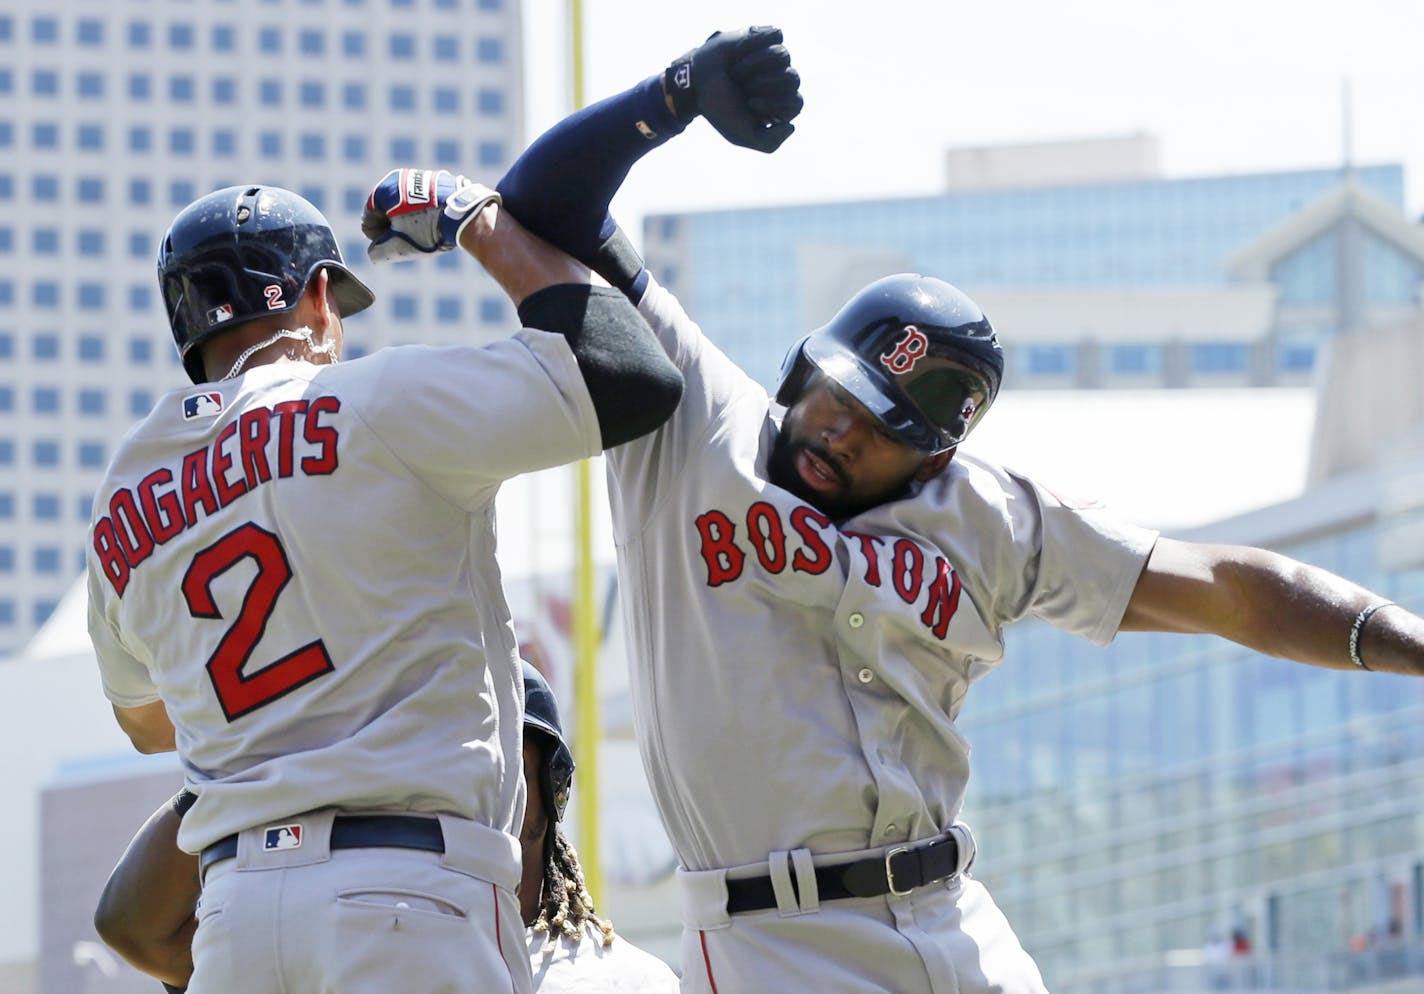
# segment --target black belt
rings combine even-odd
[[[445,850],[443,835],[439,821],[429,817],[378,814],[380,815],[341,815],[336,817],[331,828],[329,846],[330,850],[378,847],[413,849],[441,853]],[[200,870],[204,871],[218,861],[236,857],[238,848],[238,835],[233,835],[223,839],[206,848],[200,856]]]
[[[841,865],[814,867],[819,901],[874,897],[887,894],[904,895],[916,888],[954,875],[959,870],[959,849],[954,835],[946,835],[930,843],[914,848],[899,846],[888,849],[884,855]],[[726,880],[728,893],[727,912],[731,914],[774,908],[778,906],[771,877]],[[794,871],[791,876],[794,885]]]

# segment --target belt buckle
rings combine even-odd
[[[889,888],[889,893],[894,896],[904,896],[911,893],[913,887],[902,890],[896,888],[891,862],[896,855],[908,852],[910,847],[906,845],[900,845],[887,850],[884,860],[887,884]]]

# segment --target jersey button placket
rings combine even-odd
[[[864,667],[859,670],[857,674],[858,680],[863,684],[868,684],[874,680],[874,672],[869,667]]]
[[[847,621],[848,625],[853,629],[860,629],[864,624],[865,620],[863,614],[857,612],[853,612],[848,616]]]

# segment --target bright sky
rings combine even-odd
[[[771,0],[701,3],[664,0],[584,0],[586,98],[592,102],[655,72],[716,29],[770,23],[783,28],[808,101],[794,136],[771,157],[727,146],[704,122],[641,162],[615,204],[616,214],[636,239],[644,212],[926,194],[939,189],[945,147],[1147,132],[1158,136],[1166,175],[1184,176],[1332,166],[1342,160],[1345,80],[1352,96],[1353,156],[1356,163],[1404,162],[1411,215],[1424,214],[1424,57],[1424,3],[1416,0],[1197,0],[1189,4],[1146,3],[1141,0],[975,0]],[[571,92],[566,60],[569,0],[526,0],[531,138],[567,111]]]

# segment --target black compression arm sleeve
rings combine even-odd
[[[577,360],[598,417],[603,449],[608,449],[652,431],[669,417],[680,399],[683,385],[681,374],[666,355],[645,320],[622,294],[612,288],[575,284],[557,284],[532,293],[517,309],[523,326],[565,335]]]

